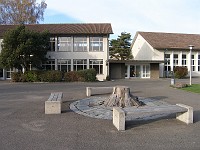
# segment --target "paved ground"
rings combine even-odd
[[[148,80],[135,79],[133,80],[121,80],[110,82],[86,83],[12,83],[1,81],[0,82],[0,149],[5,150],[44,150],[63,150],[74,150],[85,149],[89,150],[98,149],[100,150],[105,149],[126,150],[139,149],[143,150],[147,149],[160,150],[178,149],[183,150],[200,150],[200,143],[200,95],[175,89],[169,87],[170,79]],[[181,103],[192,106],[194,109],[194,124],[187,125],[174,119],[170,116],[160,120],[129,122],[127,124],[127,130],[119,133],[112,124],[112,120],[97,119],[83,116],[75,113],[69,109],[69,104],[75,101],[86,97],[85,94],[85,87],[90,86],[113,86],[115,85],[124,85],[130,87],[133,94],[143,97],[153,98],[159,101],[164,101],[172,104]],[[55,92],[60,91],[64,93],[64,102],[65,111],[60,115],[44,115],[44,102],[49,96],[51,92]],[[200,83],[200,79],[197,78],[192,81],[196,83]],[[180,80],[180,82],[187,82],[190,80]]]

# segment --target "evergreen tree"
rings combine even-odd
[[[120,37],[119,35],[117,39],[115,39],[111,40],[110,45],[109,52],[110,50],[110,57],[111,59],[124,60],[128,60],[133,58],[133,56],[132,56],[130,47],[131,45],[131,37],[130,33],[122,32]]]

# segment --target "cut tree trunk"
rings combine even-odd
[[[109,99],[104,102],[104,105],[107,106],[112,107],[117,106],[115,107],[120,107],[124,108],[125,107],[138,106],[142,106],[143,104],[143,103],[139,101],[137,96],[133,96],[130,92],[130,88],[125,86],[117,86],[113,88],[113,92],[111,96],[110,95]]]

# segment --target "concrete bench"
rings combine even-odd
[[[135,119],[145,117],[154,115],[176,113],[176,119],[177,119],[188,124],[193,123],[193,108],[189,106],[182,104],[176,104],[176,105],[158,106],[150,106],[134,108],[127,108],[113,107],[113,125],[119,130],[125,130],[125,124],[126,116],[127,116],[131,115],[131,119]]]
[[[57,92],[55,93],[51,93],[51,94],[48,100],[46,101],[45,102],[45,114],[61,114],[61,109],[62,101],[63,93],[61,92]]]
[[[88,96],[88,97],[93,95],[102,94],[111,94],[113,91],[113,87],[86,87],[86,96]]]

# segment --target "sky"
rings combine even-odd
[[[45,10],[44,19],[43,23],[111,23],[114,34],[110,37],[116,39],[122,32],[126,32],[132,34],[132,39],[137,31],[154,32],[182,33],[196,34],[200,34],[200,0],[44,0],[47,4],[47,9]],[[37,0],[38,3],[42,0]]]

